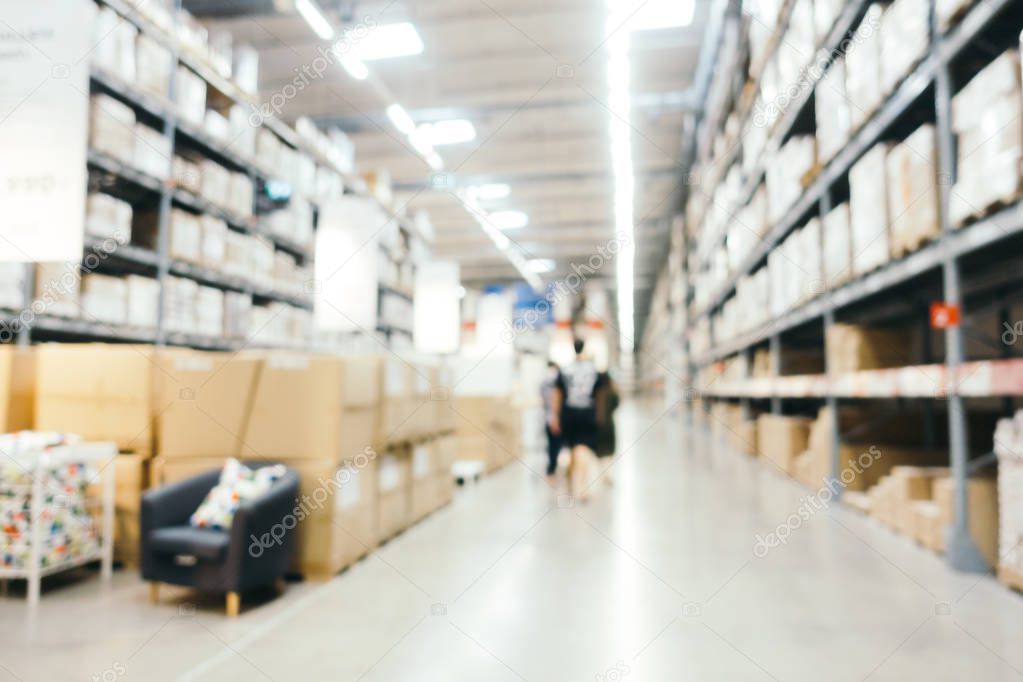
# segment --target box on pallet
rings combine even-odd
[[[890,213],[888,202],[888,180],[886,170],[886,161],[892,145],[879,142],[862,156],[849,172],[850,198],[850,228],[853,272],[857,275],[865,274],[887,263],[891,256],[889,225]]]
[[[881,22],[880,34],[881,76],[881,87],[885,95],[892,93],[897,85],[909,74],[914,66],[926,56],[929,42],[931,0],[895,0],[885,12]]]
[[[807,449],[811,422],[809,418],[764,414],[757,419],[757,440],[759,456],[772,464],[780,470],[790,475],[796,475],[796,458]]]
[[[886,160],[886,169],[888,184],[888,200],[891,219],[889,226],[892,256],[898,258],[921,247],[925,242],[938,236],[941,229],[938,210],[937,136],[934,126],[929,124],[921,127],[900,144],[893,147]]]
[[[868,370],[911,365],[913,346],[911,332],[899,329],[872,328],[851,324],[837,323],[827,327],[825,341],[828,373],[838,374]]]
[[[850,213],[848,203],[843,203],[833,209],[824,217],[822,227],[822,241],[823,249],[822,268],[826,285],[830,288],[836,288],[852,278],[852,249],[850,225]]]
[[[311,579],[326,579],[373,550],[378,545],[377,518],[377,458],[366,456],[334,464],[312,461],[286,461],[286,465],[296,470],[300,477],[300,491],[294,510],[296,539],[298,546],[294,567],[297,572]],[[153,482],[161,485],[188,478],[223,466],[223,458],[160,458],[153,461]]]
[[[951,196],[950,217],[953,225],[960,226],[972,218],[985,216],[992,208],[1014,201],[1023,191],[1023,92],[1019,51],[1014,49],[1002,54],[970,81],[953,99],[953,127],[959,135],[957,177]]]
[[[967,499],[970,533],[982,555],[991,566],[997,566],[999,559],[999,518],[997,480],[993,478],[975,477],[968,479]],[[952,524],[954,517],[954,481],[950,478],[941,478],[933,482],[933,500],[938,505],[943,529]],[[942,541],[942,550],[945,551],[944,535]]]
[[[412,524],[411,493],[411,455],[408,446],[399,446],[383,454],[378,462],[378,528],[381,541],[389,539],[406,529]]]
[[[246,355],[262,361],[245,428],[242,451],[243,457],[258,459],[306,459],[334,463],[380,447],[377,433],[381,375],[381,358],[373,355],[343,357],[325,354],[304,354],[284,352],[257,352]]]

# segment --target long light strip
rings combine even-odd
[[[295,8],[298,12],[309,25],[312,30],[323,40],[332,40],[335,36],[335,31],[315,0],[295,0]]]
[[[624,354],[634,351],[634,292],[635,243],[633,218],[635,181],[632,157],[631,124],[629,33],[616,30],[621,23],[614,14],[621,0],[608,0],[607,33],[611,35],[607,42],[608,65],[609,108],[611,112],[609,124],[612,163],[615,180],[614,207],[617,238],[622,242],[616,258],[617,294],[619,325],[619,347]]]

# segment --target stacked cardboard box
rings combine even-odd
[[[521,412],[512,402],[510,396],[474,396],[460,395],[454,397],[452,410],[455,416],[455,437],[457,441],[457,455],[459,460],[474,460],[483,462],[488,473],[501,468],[521,455]]]
[[[882,91],[887,95],[893,92],[895,88],[926,55],[929,41],[929,21],[931,5],[930,0],[895,0],[884,14],[880,28],[881,80]]]
[[[453,460],[455,444],[452,436],[418,443],[412,446],[411,453],[410,517],[414,524],[449,503],[453,494],[454,478],[451,472],[451,464]]]
[[[905,331],[896,329],[869,328],[857,325],[839,323],[829,326],[826,332],[825,347],[828,373],[837,374],[884,368],[905,366],[911,364],[913,346],[912,335]]]
[[[782,472],[795,476],[797,472],[796,465],[796,458],[807,449],[811,422],[809,418],[766,414],[760,416],[757,421],[757,439],[760,457],[771,463]]]
[[[1018,411],[1014,418],[999,420],[994,436],[994,447],[998,460],[998,496],[1000,525],[999,538],[999,557],[998,566],[1002,574],[1019,589],[1023,589],[1023,411]]]
[[[380,459],[377,478],[378,510],[378,525],[379,539],[383,541],[391,538],[404,530],[413,523],[412,512],[412,467],[410,446],[406,445],[392,446]]]
[[[957,180],[952,192],[950,212],[953,225],[960,226],[970,218],[985,215],[992,207],[1010,202],[1023,193],[1023,96],[1019,51],[1014,49],[1004,53],[978,74],[953,99],[953,128],[959,136]]]
[[[885,9],[884,5],[877,3],[871,5],[849,44],[846,54],[846,91],[850,102],[856,104],[850,108],[853,130],[859,129],[879,107],[883,98],[881,74],[881,51],[880,28]]]
[[[853,257],[852,268],[855,275],[865,274],[887,263],[891,256],[889,224],[890,214],[888,203],[888,181],[886,167],[886,161],[892,145],[880,142],[870,149],[852,168],[849,173],[850,195],[850,240]]]
[[[917,509],[913,504],[920,501],[930,501],[933,497],[933,485],[936,479],[948,476],[948,469],[939,467],[924,467],[900,465],[892,467],[887,475],[881,477],[876,485],[869,489],[868,494],[870,501],[870,514],[883,523],[910,537],[924,536],[923,530],[917,534]]]
[[[941,229],[938,209],[937,136],[934,126],[929,124],[921,127],[900,144],[892,148],[886,162],[888,185],[888,202],[891,215],[890,232],[892,255],[899,258],[921,247],[925,242],[938,236]]]

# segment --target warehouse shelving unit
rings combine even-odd
[[[734,293],[740,280],[751,274],[786,237],[813,216],[829,214],[834,191],[856,161],[910,113],[933,106],[927,118],[937,127],[939,178],[955,178],[954,136],[951,125],[954,63],[1012,8],[1012,0],[985,0],[971,5],[958,22],[943,34],[933,27],[928,52],[830,161],[818,169],[797,200],[728,275],[723,284],[698,306],[690,293],[687,306],[689,322],[682,348],[688,348],[695,326],[702,323],[709,332],[711,347],[688,357],[688,376],[695,377],[730,357],[746,356],[747,368],[754,348],[768,348],[773,372],[778,375],[784,335],[808,331],[819,339],[835,321],[836,315],[886,297],[897,298],[926,279],[944,304],[962,307],[965,297],[990,284],[965,287],[961,271],[964,262],[1023,236],[1023,201],[957,230],[949,218],[950,181],[938,182],[941,235],[920,249],[839,287],[827,288],[791,310],[733,338],[716,339],[713,316]],[[944,363],[844,374],[825,371],[819,375],[737,379],[721,377],[696,388],[707,399],[738,400],[746,410],[752,400],[770,400],[770,412],[781,413],[784,399],[824,400],[834,409],[839,399],[904,399],[947,400],[950,461],[955,485],[955,515],[946,552],[951,565],[965,571],[989,570],[970,537],[967,514],[967,479],[970,474],[965,398],[1018,397],[1023,393],[1023,360],[1013,359],[966,362],[962,326],[946,328]],[[804,74],[805,85],[770,127],[765,151],[742,180],[737,208],[749,203],[766,175],[767,160],[781,148],[811,105],[815,89],[827,70]],[[868,1],[848,1],[822,45],[828,69],[868,11]],[[682,270],[692,292],[693,267],[705,267],[713,253],[725,245],[725,229],[704,236],[687,224],[687,250],[696,257],[683,260]],[[740,132],[750,118],[763,69],[763,63],[733,98]],[[740,139],[731,139],[729,149],[707,174],[720,180],[741,157]],[[768,46],[764,65],[778,48],[793,12],[794,0],[787,0],[780,11],[777,31]],[[837,410],[833,409],[832,472],[839,474]],[[719,130],[712,125],[700,133],[713,137]],[[938,26],[933,1],[931,27]],[[711,149],[712,145],[705,139],[699,148]]]

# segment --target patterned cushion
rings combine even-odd
[[[240,505],[247,501],[255,499],[267,493],[275,482],[285,474],[286,468],[282,465],[265,466],[254,470],[247,467],[234,458],[230,458],[225,463],[220,475],[219,482],[208,494],[204,501],[190,518],[190,523],[193,527],[220,530],[226,530],[231,527],[234,516]]]

